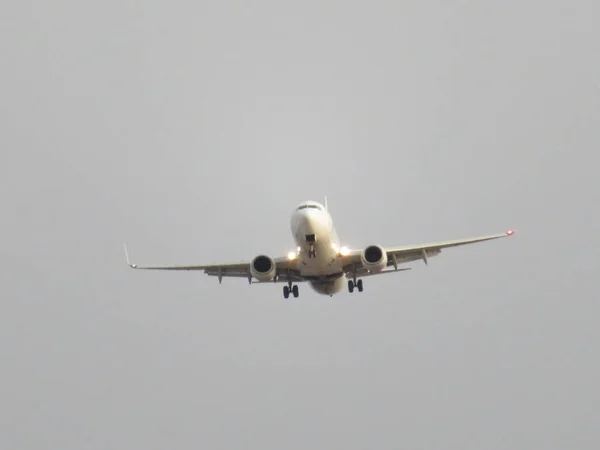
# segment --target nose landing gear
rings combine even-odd
[[[310,258],[316,257],[316,252],[315,248],[316,238],[315,234],[307,234],[305,237],[306,241],[309,245],[308,256]]]

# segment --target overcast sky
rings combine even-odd
[[[0,449],[445,449],[598,449],[600,443],[599,274],[600,4],[596,1],[308,1],[38,1],[3,3],[0,22],[0,199],[2,203],[0,262]],[[135,272],[124,265],[123,240],[136,263],[207,263],[248,260],[260,252],[279,257],[294,248],[288,218],[298,202],[326,195],[342,242],[348,246],[413,244],[515,230],[514,238],[443,251],[428,264],[414,263],[412,271],[364,280],[365,292],[325,297],[301,285],[299,299],[283,299],[280,285],[248,285],[244,279],[218,281],[201,273]]]

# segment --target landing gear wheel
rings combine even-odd
[[[295,299],[296,298],[299,296],[299,290],[297,285],[294,285],[292,289],[292,293]]]
[[[309,248],[308,255],[310,257],[316,257],[316,251],[314,247],[315,246],[311,244]]]
[[[288,286],[284,286],[283,289],[283,294],[285,299],[287,299],[289,298],[290,290]]]
[[[361,279],[360,279],[356,282],[353,280],[348,280],[348,290],[351,294],[353,292],[355,287],[357,288],[359,292],[362,292],[363,290],[363,283]]]

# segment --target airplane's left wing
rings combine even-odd
[[[252,280],[252,276],[250,272],[250,261],[242,261],[229,263],[202,265],[150,265],[142,266],[131,263],[126,245],[124,245],[124,249],[127,263],[132,269],[149,270],[191,271],[201,271],[210,276],[218,276],[220,281],[222,277],[247,278],[253,283],[258,283],[258,280]],[[297,273],[292,261],[285,257],[274,258],[278,277],[284,273],[293,276]]]
[[[412,261],[421,260],[427,265],[428,259],[441,253],[442,249],[476,243],[508,237],[513,235],[513,230],[507,232],[499,234],[482,236],[464,239],[452,240],[426,244],[384,248],[387,258],[387,269],[379,273],[384,273],[397,270],[399,264],[407,263]],[[348,275],[364,276],[369,271],[361,265],[361,254],[362,250],[354,250],[345,257],[344,270]],[[376,271],[373,275],[377,275]]]

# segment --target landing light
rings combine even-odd
[[[340,249],[340,254],[343,256],[347,256],[350,252],[349,248],[345,246]]]
[[[295,259],[296,257],[296,252],[289,252],[288,255],[288,259],[291,260]]]

